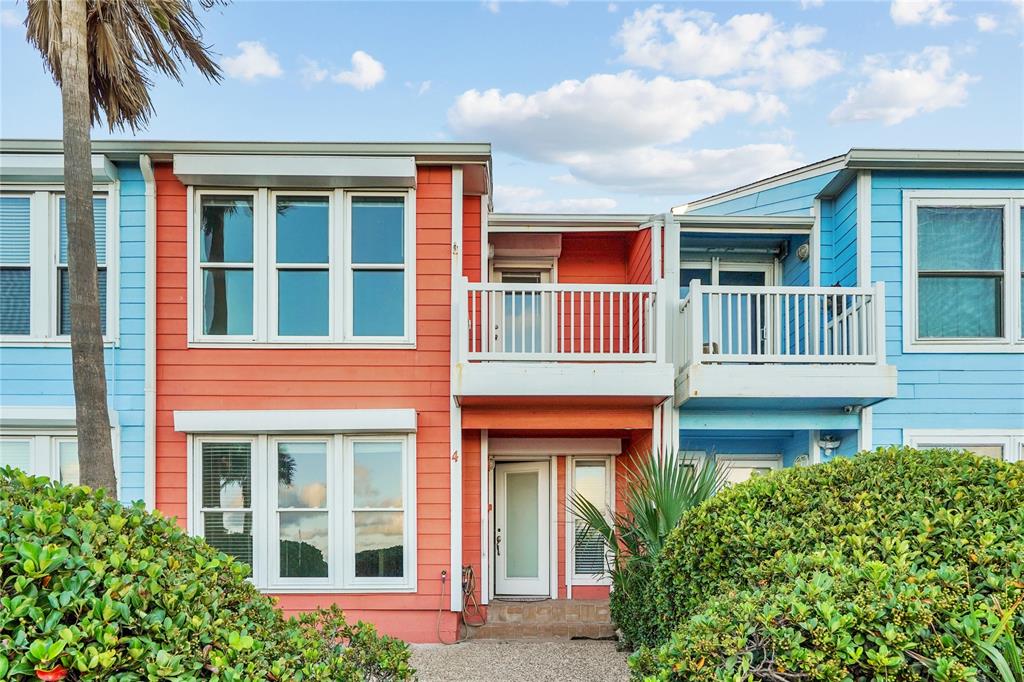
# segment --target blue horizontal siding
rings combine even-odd
[[[835,176],[837,172],[830,172],[808,178],[695,209],[687,213],[695,215],[806,215],[810,212],[815,198],[824,186]]]
[[[118,347],[105,349],[109,405],[118,415],[121,482],[121,499],[127,502],[144,496],[144,316],[146,279],[144,269],[145,237],[145,184],[138,166],[118,163],[119,182],[119,330]],[[31,347],[5,348],[0,355],[0,405],[5,406],[74,406],[74,395],[69,347]]]
[[[822,203],[830,205],[832,218],[828,225],[822,224],[823,243],[827,241],[829,245],[827,256],[827,270],[823,261],[821,280],[823,285],[853,286],[857,284],[857,183],[853,180],[833,199]],[[830,232],[828,238],[823,237],[826,231]]]
[[[902,319],[903,235],[903,192],[908,189],[957,190],[1024,190],[1024,174],[996,173],[925,173],[873,172],[872,177],[872,227],[871,231],[872,280],[886,282],[886,332],[888,361],[898,368],[899,395],[874,407],[873,438],[876,445],[904,443],[904,429],[995,429],[1024,428],[1024,355],[1008,353],[903,353]]]

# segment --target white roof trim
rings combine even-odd
[[[660,216],[641,214],[567,214],[491,213],[488,217],[488,232],[557,232],[580,231],[594,232],[603,231],[636,231],[654,224],[660,224]]]
[[[416,164],[413,156],[399,157],[230,154],[175,154],[173,158],[173,172],[186,185],[210,186],[334,188],[338,187],[385,188],[410,188],[416,185]]]
[[[64,184],[64,154],[40,153],[1,153],[0,158],[0,181],[15,183]],[[103,154],[92,154],[91,163],[94,183],[107,183],[115,181],[118,176],[117,167]]]
[[[7,429],[49,429],[53,428],[68,429],[76,429],[76,408],[72,406],[4,406],[0,411],[0,428]],[[118,425],[118,412],[109,409],[110,422],[112,427]]]
[[[676,217],[675,222],[682,233],[719,233],[723,232],[747,234],[810,234],[816,219],[812,216],[721,216],[685,215]]]
[[[262,433],[285,434],[388,433],[411,433],[417,430],[416,410],[411,409],[398,409],[278,410],[196,411],[174,411],[174,427],[176,431],[197,434],[245,434]]]

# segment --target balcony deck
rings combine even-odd
[[[896,395],[896,368],[886,363],[884,335],[885,328],[884,289],[880,283],[872,287],[763,287],[711,286],[693,281],[689,296],[680,303],[676,364],[680,368],[675,387],[676,404],[689,408],[727,405],[735,409],[770,403],[779,409],[809,403],[822,407],[865,406]]]

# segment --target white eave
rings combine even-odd
[[[660,224],[661,216],[644,214],[553,214],[531,213],[493,213],[488,215],[488,232],[555,232],[578,231],[635,231],[651,223]]]
[[[5,153],[0,153],[0,182],[11,183],[64,184],[64,156],[60,153]],[[90,157],[94,183],[107,183],[115,181],[118,176],[117,167],[103,154],[94,154]]]
[[[410,409],[348,409],[326,410],[246,410],[174,411],[174,430],[180,432],[198,434],[243,434],[266,433],[297,434],[372,433],[411,433],[417,430],[416,410]]]
[[[697,215],[683,215],[673,217],[682,233],[721,232],[731,232],[747,234],[808,234],[812,231],[815,220],[813,216],[719,216]]]
[[[174,154],[173,159],[173,172],[185,185],[237,187],[315,187],[320,188],[353,187],[409,188],[416,185],[416,166],[414,157],[330,156],[296,155],[216,154]]]

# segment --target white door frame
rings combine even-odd
[[[492,595],[497,594],[513,596],[547,596],[557,599],[557,534],[555,530],[557,519],[556,497],[557,491],[557,473],[555,457],[513,458],[496,458],[495,463],[511,468],[518,465],[525,470],[537,470],[542,475],[539,482],[542,492],[546,486],[548,494],[546,519],[540,518],[541,527],[547,530],[547,542],[540,545],[543,551],[539,553],[539,566],[547,575],[538,576],[537,589],[518,592],[507,590],[499,592],[498,585],[504,562],[504,554],[500,559],[496,549],[492,549],[494,560],[494,569],[492,573]],[[497,505],[491,503],[490,548],[496,548],[496,532],[499,520],[496,516]],[[498,469],[495,465],[491,478],[490,494],[495,500],[498,495],[499,487]],[[506,508],[502,507],[501,512],[497,516],[506,513]]]

